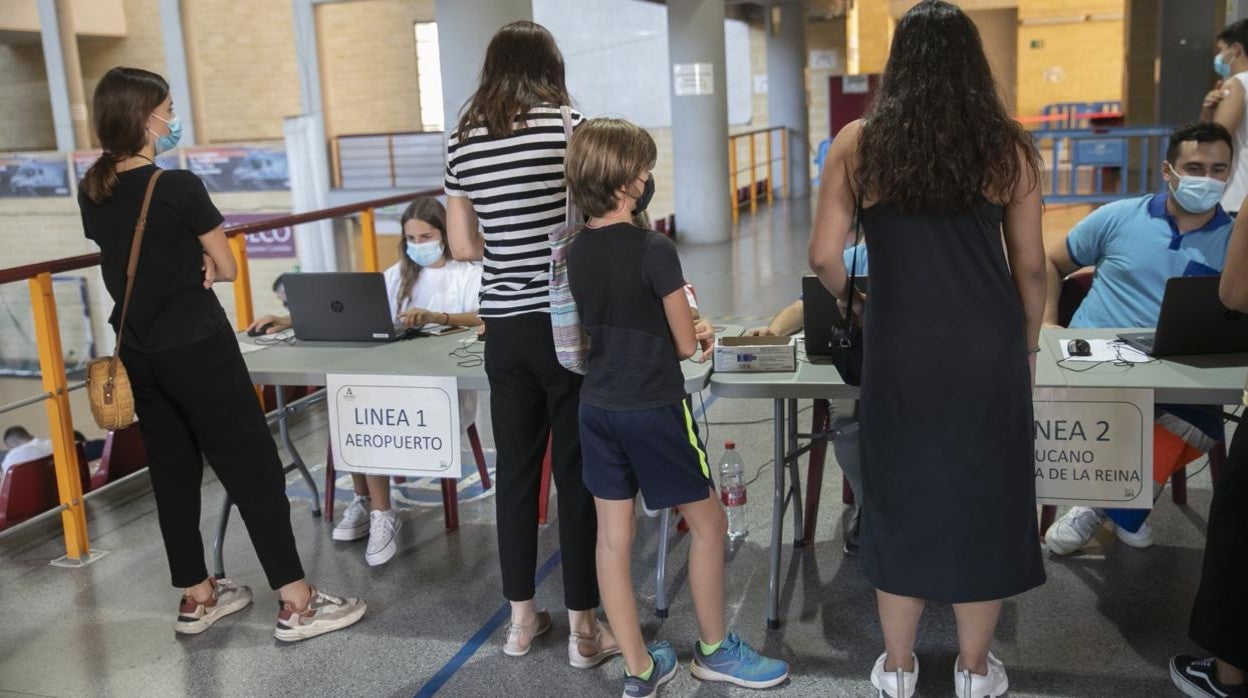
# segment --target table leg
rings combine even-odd
[[[290,437],[287,421],[288,416],[283,386],[276,386],[275,391],[276,403],[279,414],[278,419],[279,434],[282,445],[290,455],[295,466],[301,474],[311,493],[312,511],[313,517],[322,517],[319,492],[316,485],[301,456],[295,447]]]
[[[786,465],[789,469],[791,480],[786,497],[786,503],[792,503],[794,530],[794,548],[801,548],[804,544],[804,515],[802,503],[800,464],[798,458],[787,459]],[[795,398],[787,401],[788,405],[787,431],[788,445],[787,453],[798,453],[798,402]]]
[[[779,629],[778,607],[780,563],[782,539],[781,530],[784,514],[785,472],[785,404],[783,399],[775,399],[774,404],[774,465],[773,515],[772,519],[767,608],[767,625],[769,629]]]
[[[660,533],[655,572],[655,615],[660,618],[667,618],[669,605],[667,597],[665,581],[666,561],[669,544],[669,537],[671,525],[671,508],[662,509],[660,520]]]

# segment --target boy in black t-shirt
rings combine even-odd
[[[626,662],[625,697],[651,696],[677,672],[676,655],[666,642],[643,643],[629,565],[635,518],[634,498],[640,490],[651,508],[678,507],[691,531],[689,579],[701,635],[693,650],[692,672],[696,677],[756,688],[775,686],[788,678],[788,664],[760,656],[724,626],[723,575],[726,517],[713,489],[708,462],[686,403],[680,361],[699,352],[693,318],[684,289],[684,278],[674,244],[664,236],[632,225],[632,215],[645,210],[654,192],[655,144],[646,131],[621,119],[594,119],[580,125],[569,142],[564,169],[575,204],[590,218],[568,251],[568,278],[583,325],[591,337],[588,370],[581,390],[580,417],[584,483],[594,496],[598,522],[597,569],[602,602]],[[710,354],[711,340],[702,340],[703,360]]]

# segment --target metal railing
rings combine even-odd
[[[1125,198],[1153,193],[1160,182],[1160,161],[1164,158],[1172,130],[1167,127],[1142,127],[1081,130],[1038,131],[1033,133],[1037,145],[1047,161],[1045,202],[1057,204],[1077,203],[1086,204],[1101,204]]]
[[[729,181],[731,217],[734,225],[738,222],[741,208],[748,205],[751,214],[756,212],[759,198],[763,196],[768,204],[772,203],[775,188],[772,173],[778,169],[781,180],[780,189],[787,191],[788,147],[787,127],[782,126],[772,126],[729,135]],[[738,142],[748,138],[746,148],[748,167],[739,168]],[[758,161],[757,142],[760,136],[764,136],[764,157],[762,161]],[[775,133],[779,134],[779,157],[773,157]],[[748,178],[748,184],[743,188],[741,182]],[[759,176],[759,168],[763,168],[764,176]]]
[[[91,556],[82,485],[73,435],[73,422],[68,393],[86,386],[83,382],[69,383],[65,367],[52,280],[52,274],[96,267],[101,257],[96,253],[0,269],[0,285],[24,281],[29,283],[43,393],[0,406],[0,414],[43,402],[47,413],[49,438],[52,443],[59,507],[27,521],[41,520],[56,512],[61,515],[67,559],[84,562]],[[238,329],[246,328],[254,318],[245,236],[289,226],[359,215],[363,271],[379,271],[375,218],[376,209],[406,203],[420,197],[440,195],[441,190],[428,190],[226,227],[225,232],[238,265],[238,273],[233,285]]]

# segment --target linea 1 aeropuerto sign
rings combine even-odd
[[[330,375],[326,376],[331,438],[335,468],[345,471],[395,476],[461,478],[459,408],[456,378],[450,377],[430,377],[387,375]]]
[[[1153,504],[1152,465],[1154,408],[1152,390],[1143,389],[1036,388],[1033,395],[1034,415],[1034,464],[1037,501],[1046,504],[1096,507],[1149,509]]]

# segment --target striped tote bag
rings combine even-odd
[[[551,260],[549,295],[553,338],[558,361],[564,368],[582,375],[586,373],[589,339],[581,324],[578,311],[568,282],[567,263],[567,254],[581,227],[581,215],[568,191],[566,199],[565,224],[553,230],[550,235],[552,253]],[[570,140],[572,133],[571,115],[568,106],[562,106],[561,111],[566,139]]]

